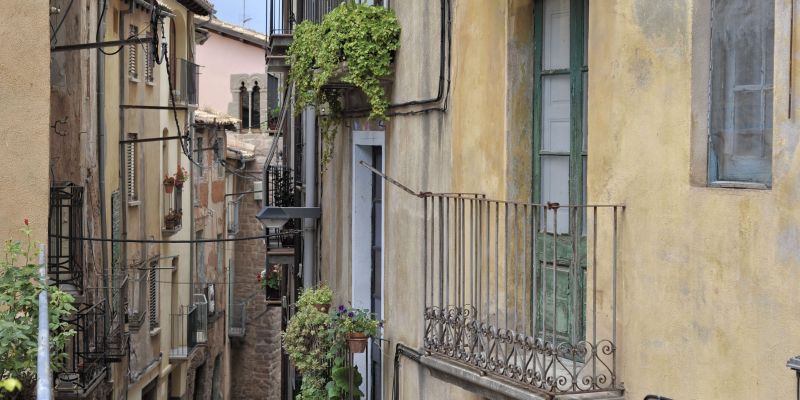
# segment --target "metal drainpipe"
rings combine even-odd
[[[305,193],[304,202],[305,207],[316,207],[317,201],[316,180],[317,176],[316,169],[316,151],[317,147],[316,142],[316,114],[314,108],[308,107],[302,112],[302,125],[304,141],[303,154],[303,168]],[[307,218],[302,221],[303,227],[303,286],[307,288],[312,287],[316,282],[315,268],[316,226],[317,221],[315,219]]]
[[[127,239],[127,188],[125,182],[125,166],[124,145],[120,143],[118,146],[119,151],[118,158],[118,171],[120,191],[120,200],[122,204],[121,211],[122,218],[121,225],[121,239]],[[125,111],[120,107],[124,102],[126,91],[126,70],[125,55],[126,51],[119,51],[119,66],[118,70],[119,96],[118,109],[119,123],[119,140],[125,139]],[[134,12],[134,3],[131,2],[128,9],[120,12],[120,22],[119,27],[120,38],[125,37],[125,16]],[[120,251],[120,257],[127,274],[127,243],[123,241]],[[122,394],[127,398],[129,380],[127,376],[123,380]],[[128,367],[130,370],[130,357],[128,354]]]
[[[98,185],[98,191],[101,237],[108,237],[107,232],[105,170],[105,154],[106,150],[105,123],[105,56],[99,48],[96,52],[96,87],[97,141]],[[107,309],[111,311],[112,303],[113,289],[109,283],[108,243],[101,243],[102,269],[102,278],[105,294],[104,298],[108,301]],[[105,40],[105,18],[99,22],[98,29],[95,36],[97,40]],[[97,0],[98,19],[101,15],[105,15],[103,8],[103,0]],[[105,318],[105,332],[107,337],[110,330],[111,318]]]

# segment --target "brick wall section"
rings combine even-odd
[[[264,291],[256,280],[257,275],[265,268],[265,245],[263,241],[236,241],[234,258],[235,268],[234,303],[250,300],[246,309],[247,321],[245,337],[232,339],[231,348],[231,375],[237,383],[232,386],[231,398],[235,400],[239,399],[276,400],[280,399],[280,327],[281,311],[279,307],[266,307]],[[263,228],[255,217],[261,206],[260,202],[255,201],[252,195],[246,195],[240,209],[240,236],[253,236],[263,234]],[[250,174],[259,176],[271,139],[264,135],[238,135],[240,139],[256,145],[256,162],[249,163],[247,170]],[[253,190],[252,179],[237,178],[236,191],[241,192]]]

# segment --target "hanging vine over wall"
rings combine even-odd
[[[291,68],[290,77],[296,86],[295,109],[300,110],[309,105],[319,106],[327,102],[333,110],[336,106],[330,102],[330,96],[324,96],[323,86],[334,78],[353,85],[365,93],[371,105],[370,119],[384,118],[389,103],[383,88],[380,84],[380,79],[390,75],[393,55],[400,45],[400,26],[393,11],[382,7],[359,4],[352,1],[346,1],[326,15],[319,25],[306,20],[296,27],[293,41],[288,52]],[[338,97],[333,101],[338,103]]]

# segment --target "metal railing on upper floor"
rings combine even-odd
[[[424,194],[424,268],[421,278],[424,289],[424,348],[433,354],[465,364],[486,373],[514,381],[535,391],[551,394],[615,391],[622,388],[617,375],[617,229],[625,207],[618,205],[577,205],[535,204],[490,200],[480,195]]]
[[[197,64],[185,59],[177,59],[177,75],[174,88],[174,99],[177,104],[190,105],[197,105],[199,98],[199,80],[200,68]]]
[[[317,23],[321,22],[324,16],[346,0],[271,0],[267,9],[268,15],[268,32],[270,36],[275,35],[291,35],[297,24],[307,20]]]

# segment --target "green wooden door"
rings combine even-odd
[[[585,184],[587,145],[586,112],[587,57],[586,34],[588,30],[588,0],[537,0],[535,8],[535,41],[534,168],[534,198],[536,202],[578,205],[585,203]],[[534,267],[537,278],[537,334],[550,340],[575,342],[583,338],[585,329],[585,290],[586,246],[583,210],[564,207],[542,212],[539,217],[536,257]]]

